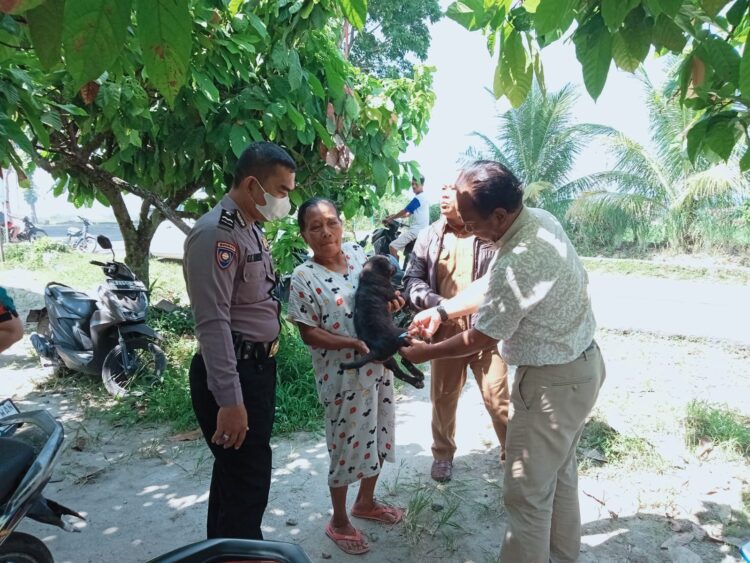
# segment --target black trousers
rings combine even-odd
[[[219,408],[207,386],[207,371],[201,354],[196,354],[191,363],[189,375],[193,407],[204,437],[214,457],[214,463],[209,496],[207,524],[207,539],[220,538],[263,539],[261,525],[263,514],[267,505],[271,479],[272,455],[270,444],[275,407],[276,365],[274,358],[261,362],[253,360],[238,360],[238,369],[245,407],[247,411],[249,430],[241,447],[225,449],[210,442],[216,430],[216,421]]]

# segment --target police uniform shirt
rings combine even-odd
[[[247,341],[268,343],[274,341],[280,333],[279,304],[271,295],[276,280],[272,261],[263,233],[255,223],[246,220],[229,195],[225,195],[218,205],[198,220],[185,241],[183,267],[186,284],[196,325],[196,334],[208,373],[208,386],[219,406],[231,406],[241,404],[243,399],[239,381],[232,332],[239,332]]]

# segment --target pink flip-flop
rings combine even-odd
[[[354,535],[341,534],[336,532],[335,531],[329,522],[326,527],[325,532],[328,537],[343,551],[348,554],[356,555],[363,554],[369,551],[370,547],[365,536],[360,530],[356,529]],[[350,544],[359,544],[359,547],[351,547]]]
[[[404,515],[404,509],[385,505],[377,503],[371,511],[367,512],[356,512],[352,510],[351,515],[358,518],[372,520],[387,524],[396,524],[402,520]]]

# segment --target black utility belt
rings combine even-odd
[[[236,360],[246,360],[251,359],[257,361],[263,361],[275,356],[278,351],[279,346],[279,342],[278,338],[271,342],[253,342],[246,339],[242,334],[233,332],[232,335]]]

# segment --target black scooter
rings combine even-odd
[[[63,426],[46,411],[38,410],[13,415],[0,419],[0,428],[9,429],[12,435],[20,424],[24,425],[18,437],[0,436],[0,562],[53,563],[53,557],[43,541],[29,534],[15,531],[20,522],[27,517],[42,523],[50,524],[68,531],[78,531],[61,517],[67,514],[83,520],[82,516],[72,510],[44,497],[43,491],[51,476],[54,467],[61,452],[64,434]],[[34,433],[42,432],[44,437],[41,447],[34,448]],[[8,401],[4,401],[3,406],[7,408]]]
[[[403,266],[393,257],[390,253],[390,244],[398,238],[404,225],[397,221],[392,221],[381,227],[377,228],[372,234],[372,243],[375,253],[391,258],[396,269],[393,280],[394,285],[400,290],[404,273],[407,267],[409,258],[414,246],[415,241],[410,242],[403,250],[404,257]]]
[[[98,239],[89,233],[89,228],[92,224],[85,217],[78,216],[83,225],[82,227],[69,227],[66,233],[68,238],[66,243],[73,249],[83,252],[89,252],[93,253],[97,248]]]
[[[159,380],[166,366],[165,355],[156,343],[162,338],[146,324],[148,305],[147,288],[125,264],[115,261],[113,251],[113,260],[105,263],[91,260],[91,264],[101,267],[106,277],[106,282],[99,287],[97,300],[68,286],[55,282],[49,282],[44,291],[45,309],[30,311],[27,322],[39,322],[38,331],[31,335],[31,341],[39,356],[57,367],[64,366],[70,370],[101,376],[107,391],[117,397],[125,396],[135,387],[150,384]],[[96,240],[102,248],[112,250],[111,241],[101,234]]]

